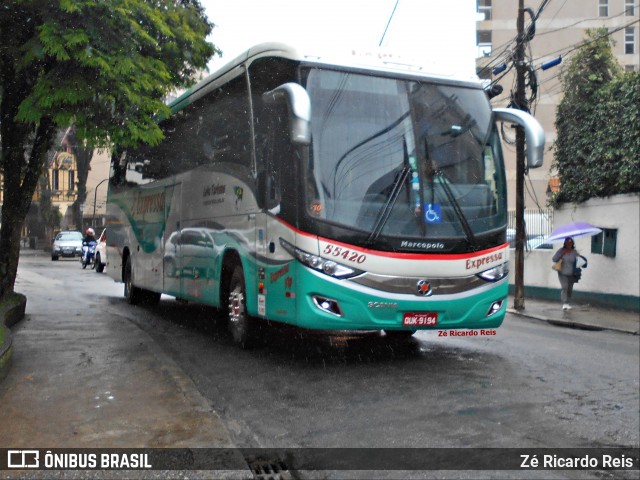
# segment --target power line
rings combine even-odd
[[[519,39],[517,34],[514,38],[495,49],[505,48],[477,73],[480,74],[500,62],[505,54],[508,54],[503,62],[511,61],[514,53],[514,47],[511,47],[515,42],[516,46]],[[526,30],[532,35],[535,33],[535,27],[533,25],[544,9],[550,2],[552,0],[543,0],[542,4],[539,7],[537,12],[532,17],[533,23],[528,26]]]
[[[615,29],[607,32],[606,34],[599,35],[592,39],[584,41],[578,44],[563,48],[547,54],[544,56],[552,56],[564,52],[567,54],[601,39],[612,35],[620,31],[640,22],[640,19],[631,22]],[[539,57],[534,60],[538,60],[544,57]]]
[[[593,21],[598,20],[607,20],[616,18],[621,16],[626,13],[626,9],[623,11],[615,15],[604,17],[594,17],[582,19],[577,21],[572,24],[563,26],[553,30],[547,30],[538,34],[540,36],[558,32],[571,28],[575,27],[575,26],[585,22]],[[639,5],[635,3],[634,8]]]
[[[381,47],[384,39],[386,35],[388,29],[390,25],[397,8],[400,0],[396,0],[393,10],[390,16],[379,43],[379,47]]]
[[[556,11],[554,15],[548,23],[548,25],[551,25],[561,10],[563,9],[567,2],[567,0],[564,0],[562,4],[558,10]],[[544,34],[545,33],[541,33],[540,35]]]
[[[635,20],[608,32],[591,39],[583,41],[577,44],[571,45],[530,60],[533,62],[538,61],[546,57],[558,55],[562,56],[564,60],[575,51],[603,38],[610,36],[635,24],[640,23],[640,18],[639,20]],[[501,80],[509,73],[513,66],[510,66],[499,78],[492,80],[490,84],[493,85]],[[558,73],[552,77],[546,79],[538,84],[538,88],[550,81],[552,81],[559,77],[562,73]],[[495,102],[505,101],[510,94],[495,98]],[[533,69],[537,71],[541,70],[541,65]]]

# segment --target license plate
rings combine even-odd
[[[420,313],[404,313],[403,318],[403,326],[416,327],[429,327],[436,326],[438,322],[438,312],[422,312]]]

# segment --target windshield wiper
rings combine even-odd
[[[469,246],[474,250],[478,250],[476,239],[474,234],[466,217],[454,195],[448,183],[447,184],[448,179],[442,170],[439,169],[434,171],[434,176],[438,176],[440,179],[439,185],[442,186],[447,198],[460,222],[464,231]]]
[[[386,199],[385,203],[378,216],[374,227],[366,242],[368,246],[374,243],[380,235],[384,227],[390,216],[392,210],[403,187],[412,171],[408,159],[408,151],[406,142],[403,136],[403,151],[404,157],[403,162],[404,166],[395,180],[393,186]]]

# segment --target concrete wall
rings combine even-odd
[[[591,254],[591,237],[575,238],[576,249],[588,259],[588,268],[583,271],[582,279],[574,287],[574,298],[597,305],[620,307],[626,309],[637,310],[640,302],[640,196],[636,194],[616,196],[604,199],[592,199],[578,205],[570,204],[556,210],[554,214],[554,227],[576,221],[584,221],[601,228],[617,229],[616,257],[612,258],[599,254]],[[557,249],[562,246],[558,242],[552,250],[538,249],[525,253],[524,278],[526,295],[559,299],[559,284],[556,272],[551,269],[551,258]],[[514,268],[512,268],[510,283],[514,283]]]

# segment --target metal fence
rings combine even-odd
[[[551,233],[553,228],[553,209],[541,209],[537,210],[525,210],[524,215],[526,238],[525,250],[531,250],[538,248],[544,248],[549,249],[553,246],[544,243],[544,239],[548,237]],[[508,223],[507,238],[512,248],[515,246],[516,215],[515,210],[508,211]]]

